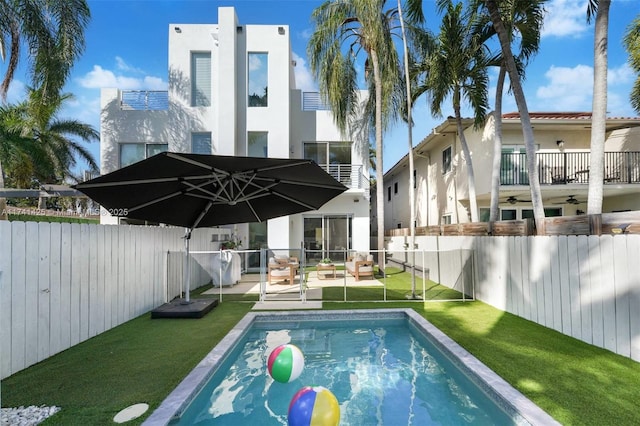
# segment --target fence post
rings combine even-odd
[[[590,235],[595,235],[600,236],[602,233],[602,218],[601,214],[590,214],[589,217],[589,221]]]

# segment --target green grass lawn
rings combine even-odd
[[[149,402],[151,413],[182,379],[204,356],[252,308],[252,303],[240,296],[234,299],[225,296],[222,303],[202,319],[171,319],[153,320],[146,314],[67,350],[2,381],[2,406],[7,407],[26,405],[58,405],[63,411],[45,421],[45,425],[107,425],[118,411],[137,402]],[[383,304],[376,302],[358,303],[324,302],[324,309],[350,309],[392,307],[410,307],[430,321],[563,424],[568,425],[637,425],[640,418],[637,405],[640,400],[640,363],[595,347],[478,302],[412,302],[398,301]],[[409,274],[397,273],[395,277],[399,292],[404,294],[410,287]],[[127,424],[140,424],[143,419],[138,419]]]

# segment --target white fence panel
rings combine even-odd
[[[51,279],[50,258],[50,233],[51,227],[44,223],[38,224],[38,252],[37,259],[39,264],[38,266],[37,295],[38,299],[37,328],[38,332],[37,345],[37,360],[40,361],[50,357],[50,319],[51,315],[50,308],[50,300],[51,296],[50,285]]]
[[[633,279],[633,284],[630,289],[629,299],[630,313],[630,332],[631,340],[630,344],[631,354],[631,358],[637,361],[640,361],[640,286],[638,283],[640,280],[638,272],[638,265],[631,262],[628,269],[629,277]],[[638,261],[638,253],[640,253],[640,238],[627,239],[627,252],[635,256],[635,260]]]
[[[640,276],[637,272],[637,255],[640,251],[640,235],[605,235],[597,236],[473,237],[473,251],[476,298],[494,306],[592,344],[640,361]],[[419,246],[451,250],[468,247],[470,237],[418,237]],[[449,286],[453,271],[444,272],[444,263],[441,272],[432,267],[431,279]],[[461,268],[463,263],[445,259],[446,268]],[[391,241],[395,248],[402,245],[402,237],[393,237]]]
[[[0,342],[4,342],[0,345],[0,377],[4,377],[6,373],[12,371],[12,359],[9,352],[13,345],[11,321],[13,305],[12,294],[12,267],[13,257],[9,254],[12,253],[13,229],[10,222],[6,221],[0,221]]]
[[[0,341],[10,343],[0,345],[0,374],[3,378],[80,342],[142,314],[180,294],[183,278],[184,230],[179,228],[30,223],[0,221]],[[433,280],[470,293],[468,282],[475,281],[475,297],[498,308],[534,321],[582,340],[640,361],[640,278],[637,272],[637,254],[640,250],[640,236],[635,235],[607,236],[512,237],[417,237],[419,248],[426,249],[424,262]],[[195,251],[212,250],[211,231],[197,230],[192,233],[191,249]],[[192,289],[210,278],[197,262],[192,262]],[[404,248],[404,237],[393,237],[391,243],[400,253]],[[415,256],[421,264],[423,256]]]
[[[637,259],[637,251],[631,258],[631,265],[629,262],[627,243],[627,239],[619,238],[614,238],[614,258],[615,290],[616,312],[616,352],[625,356],[630,356],[631,352],[630,343],[630,326],[629,321],[630,317],[629,298],[631,291],[631,284],[632,276],[629,272],[637,266],[633,264]],[[635,276],[639,276],[636,271]]]
[[[571,297],[571,292],[569,276],[569,255],[568,240],[567,236],[557,236],[558,258],[560,297],[561,303],[560,308],[562,327],[559,331],[567,335],[572,335],[572,330],[571,326],[572,316],[570,301]]]

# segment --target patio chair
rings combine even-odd
[[[297,257],[281,256],[274,256],[269,259],[268,266],[268,283],[272,285],[272,281],[280,282],[287,281],[291,284],[293,284],[299,264]]]

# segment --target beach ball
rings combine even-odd
[[[277,347],[272,351],[268,358],[267,365],[269,373],[274,380],[283,383],[288,383],[298,378],[302,372],[304,365],[304,358],[302,352],[297,346],[290,344],[285,344]]]
[[[338,426],[340,418],[340,409],[337,399],[331,391],[321,386],[306,386],[299,390],[293,397],[290,403],[288,413],[288,426]]]

